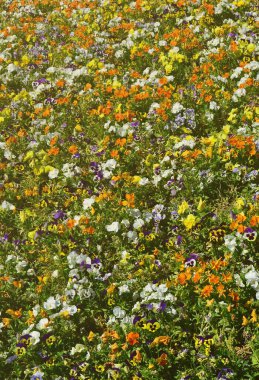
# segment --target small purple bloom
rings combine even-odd
[[[54,219],[56,219],[63,218],[65,215],[63,211],[62,210],[58,210],[54,215]]]

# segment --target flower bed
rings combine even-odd
[[[0,379],[58,380],[111,379],[139,380],[256,379],[259,374],[258,320],[256,308],[259,297],[259,275],[256,259],[257,228],[259,223],[256,161],[258,157],[258,108],[256,101],[258,73],[256,27],[256,6],[248,0],[227,1],[179,0],[146,1],[78,0],[3,0],[0,4],[0,195],[0,333]]]

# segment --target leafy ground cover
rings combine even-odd
[[[259,374],[259,356],[257,303],[259,298],[259,275],[256,263],[256,230],[259,222],[256,160],[258,156],[258,108],[256,100],[258,74],[255,2],[244,0],[159,0],[116,1],[106,0],[2,0],[0,4],[0,219],[0,379],[75,380],[80,379],[171,380],[256,379]]]

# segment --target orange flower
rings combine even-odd
[[[157,337],[156,337],[150,345],[150,347],[151,347],[161,344],[168,345],[169,341],[170,341],[170,337],[168,336],[159,336]]]
[[[61,87],[60,88],[64,87],[65,83],[65,81],[61,79],[56,82],[57,87]]]
[[[7,312],[6,313],[16,318],[20,318],[22,315],[22,309],[16,310],[9,309],[5,311]]]
[[[51,109],[47,109],[43,111],[42,116],[45,117],[49,116],[51,112]]]
[[[131,345],[134,345],[140,342],[138,340],[139,338],[139,333],[135,332],[132,332],[128,333],[126,337],[126,341]]]
[[[201,296],[204,297],[209,297],[213,290],[213,286],[211,285],[206,285],[201,292]]]
[[[232,279],[232,274],[230,273],[225,273],[227,274],[223,274],[222,277],[223,281],[226,282],[230,282]]]
[[[118,145],[122,147],[126,144],[127,141],[126,138],[118,138],[117,140],[116,138],[115,145]]]
[[[232,290],[232,291],[229,292],[229,296],[233,299],[233,301],[237,302],[239,300],[239,296],[238,293],[237,293]]]
[[[219,277],[215,275],[212,274],[209,278],[209,282],[212,284],[218,284],[219,282]]]
[[[49,155],[54,155],[54,156],[58,155],[60,149],[57,147],[52,147],[52,148],[48,150],[48,155],[51,156]]]
[[[237,229],[237,230],[239,233],[243,233],[245,231],[246,227],[247,226],[241,225],[239,225]]]
[[[78,152],[78,149],[76,145],[71,145],[68,150],[71,154],[74,154]]]
[[[119,154],[118,150],[113,150],[110,152],[110,156],[113,158],[119,158]]]
[[[134,209],[135,205],[135,197],[134,193],[130,194],[126,194],[126,197],[125,195],[126,200],[122,201],[121,204],[121,205],[129,207],[133,207]]]
[[[72,229],[75,225],[76,222],[74,221],[76,220],[70,219],[67,221],[67,227],[70,229]]]
[[[242,213],[241,213],[237,215],[236,220],[240,223],[241,223],[246,220],[246,216]]]
[[[255,225],[259,224],[259,216],[255,215],[251,217],[250,221],[250,225],[253,226],[257,226]]]
[[[201,275],[197,272],[196,272],[193,277],[193,282],[195,283],[199,282],[199,281],[201,277]]]
[[[184,285],[186,282],[187,278],[185,273],[181,273],[179,274],[177,280],[178,278],[178,283],[181,283],[179,284]]]
[[[159,358],[156,359],[156,361],[159,365],[164,366],[166,366],[168,362],[167,357],[169,356],[165,353],[161,354]]]
[[[217,286],[217,290],[220,296],[224,295],[225,291],[224,285],[221,284]]]

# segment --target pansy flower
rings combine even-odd
[[[194,253],[192,253],[185,261],[185,267],[192,267],[196,266],[196,262],[197,262],[198,255]]]
[[[26,347],[30,346],[32,342],[32,336],[29,334],[24,334],[26,335],[21,336],[19,340],[19,343],[23,344]]]
[[[209,238],[210,242],[219,242],[223,241],[223,239],[226,233],[226,225],[222,224],[218,227],[215,227],[211,229],[210,228],[209,234]]]
[[[232,377],[234,373],[232,369],[228,368],[224,367],[226,368],[222,368],[219,372],[217,376],[217,379],[220,380],[227,380],[231,378],[232,378]]]
[[[257,236],[256,230],[255,232],[252,228],[249,227],[245,229],[244,234],[244,238],[250,241],[255,241]]]
[[[15,352],[17,354],[15,355],[22,356],[26,353],[26,346],[22,343],[18,343],[16,346]]]
[[[52,344],[56,341],[56,337],[50,332],[48,333],[44,335],[43,334],[42,341],[44,342],[49,346],[54,345]]]
[[[151,332],[153,332],[157,331],[160,327],[160,323],[158,321],[154,320],[148,320],[145,324],[144,328]]]

